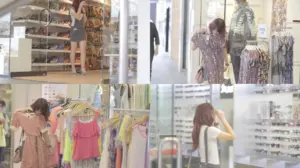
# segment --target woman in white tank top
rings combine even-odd
[[[219,153],[218,149],[218,145],[217,140],[235,140],[235,135],[231,127],[228,123],[224,116],[224,112],[214,109],[212,105],[208,103],[198,105],[196,110],[194,118],[194,126],[192,136],[194,150],[199,150],[201,157],[200,161],[203,168],[216,168],[220,167]],[[224,126],[226,131],[224,132],[218,128],[214,126],[215,122],[217,118],[221,121]],[[207,142],[206,140],[207,137]]]

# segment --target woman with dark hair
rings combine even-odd
[[[210,84],[222,84],[224,81],[224,70],[225,72],[224,63],[227,69],[229,65],[228,56],[227,57],[226,36],[226,29],[225,20],[218,18],[211,22],[209,26],[209,31],[203,30],[194,34],[191,40],[193,43],[192,50],[200,49],[203,55],[201,59],[203,60],[202,65],[204,78],[207,79]]]
[[[70,37],[71,45],[71,52],[70,57],[72,69],[72,74],[77,74],[75,67],[75,57],[77,49],[77,45],[79,42],[81,57],[80,55],[81,70],[80,74],[86,74],[85,64],[86,58],[86,42],[87,38],[85,28],[85,24],[87,20],[85,6],[87,5],[85,1],[83,0],[74,0],[72,6],[70,10],[70,14],[72,22],[71,25]]]
[[[219,110],[215,110],[212,105],[208,103],[203,103],[205,104],[201,104],[197,107],[193,122],[194,122],[194,126],[193,130],[192,135],[193,146],[194,150],[199,150],[201,157],[201,163],[205,163],[206,161],[206,156],[208,156],[207,160],[210,167],[215,168],[213,167],[218,167],[220,165],[219,156],[218,145],[217,141],[220,140],[234,140],[235,138],[235,134],[227,121],[224,116],[224,112],[223,112]],[[217,118],[221,121],[226,131],[224,132],[219,129],[220,128],[215,127]],[[207,130],[207,144],[208,150],[206,155],[205,148],[205,133]]]
[[[22,158],[21,168],[54,168],[56,165],[53,149],[51,145],[50,140],[48,134],[47,122],[50,114],[49,109],[49,103],[44,98],[39,98],[28,108],[20,109],[13,113],[11,124],[11,129],[16,131],[20,128],[22,128],[21,140],[24,141],[23,153]]]

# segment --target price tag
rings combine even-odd
[[[259,24],[258,27],[258,37],[261,38],[267,38],[267,25],[265,24]]]

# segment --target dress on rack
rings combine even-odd
[[[98,142],[100,135],[100,130],[97,122],[98,116],[98,112],[94,117],[94,118],[91,122],[85,123],[81,122],[77,116],[76,119],[76,123],[73,130],[72,135],[74,143],[74,147],[73,156],[72,155],[73,160],[84,160],[93,158],[97,158],[100,156],[100,152],[98,146]]]
[[[128,149],[128,153],[127,168],[143,168],[145,164],[145,153],[147,138],[145,134],[146,134],[146,132],[147,128],[143,126],[135,126],[137,127],[133,129],[132,135],[132,139]]]
[[[266,52],[263,51],[257,48],[251,49],[247,49],[247,46],[246,49],[242,52],[241,57],[241,64],[240,68],[239,79],[237,83],[242,84],[268,84],[268,78],[270,63],[270,59]]]
[[[99,168],[108,168],[109,166],[109,154],[108,150],[110,142],[110,130],[108,129],[106,129],[105,139],[104,141],[103,148],[103,152],[101,157],[100,164]]]
[[[293,82],[293,52],[294,40],[293,36],[283,36],[281,37],[273,34],[272,39],[272,84],[292,84]]]
[[[75,149],[74,143],[77,143],[73,140],[75,140],[73,137],[73,132],[75,129],[75,125],[76,127],[77,120],[75,117],[69,116],[65,121],[66,129],[64,153],[64,162],[67,163],[71,163],[71,167],[74,168],[84,168],[89,167],[93,168],[97,166],[97,162],[96,162],[95,158],[93,158],[82,160],[74,160],[73,157],[73,153]],[[91,122],[91,117],[80,117],[80,121],[83,122],[81,121]],[[97,145],[93,147],[96,148],[100,150]],[[99,129],[98,125],[97,123],[97,126]]]
[[[43,115],[39,114],[26,114],[21,111],[18,111],[13,114],[12,121],[12,127],[18,128],[21,127],[24,131],[25,135],[25,139],[23,151],[23,156],[21,164],[21,168],[53,168],[56,164],[54,156],[54,155],[53,151],[52,153],[49,147],[43,139],[41,135],[42,131],[46,129],[47,127],[47,123]]]
[[[195,47],[200,49],[202,53],[202,55],[203,65],[202,65],[206,74],[204,74],[207,78],[210,84],[222,84],[224,81],[224,49],[226,44],[225,39],[224,39],[217,33],[213,33],[209,34],[205,33],[195,33],[192,38],[192,42],[194,43]]]

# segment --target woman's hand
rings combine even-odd
[[[88,4],[84,1],[83,0],[80,4],[81,7],[83,7],[87,5]]]
[[[222,120],[226,117],[224,117],[224,112],[220,110],[216,110],[216,113],[219,119]]]
[[[82,8],[82,13],[86,13],[86,12],[85,8]]]
[[[82,1],[79,6],[79,9],[81,9],[81,12],[87,4],[85,1]]]

